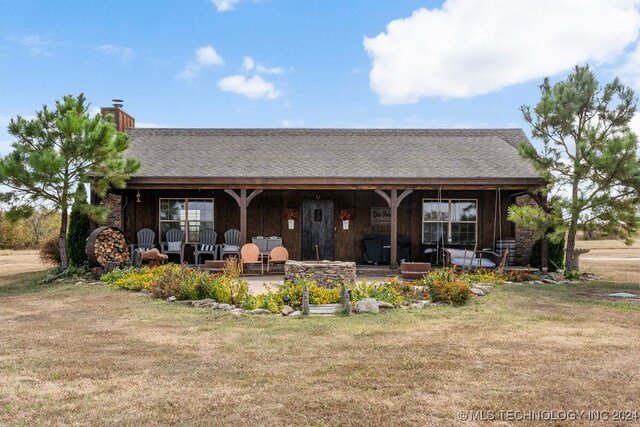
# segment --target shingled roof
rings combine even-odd
[[[382,179],[511,179],[534,180],[538,177],[532,167],[517,154],[517,145],[528,140],[521,129],[180,129],[132,128],[127,131],[132,139],[128,155],[138,159],[142,165],[134,180],[148,179],[209,178],[242,179],[250,178],[277,179],[298,178],[312,179],[326,178],[355,179],[371,178]]]

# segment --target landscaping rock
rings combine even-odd
[[[170,302],[174,302],[176,301],[176,297],[175,296],[171,296],[167,298],[167,301]]]
[[[294,312],[295,310],[291,307],[287,305],[285,305],[282,310],[281,313],[283,316],[287,316]]]
[[[288,317],[293,317],[302,316],[302,311],[298,310],[295,311],[288,315]]]
[[[230,309],[230,314],[236,316],[238,316],[244,313],[245,311],[243,309],[239,308],[235,308],[231,310]]]
[[[485,294],[483,290],[475,286],[470,289],[470,292],[476,295],[477,296],[484,296]]]
[[[377,300],[373,298],[366,298],[357,302],[355,307],[357,313],[379,313],[379,304]]]
[[[637,298],[637,296],[633,294],[624,292],[620,292],[618,293],[613,293],[609,294],[610,297],[625,298]]]
[[[206,299],[192,301],[192,305],[195,307],[210,307],[217,308],[218,304],[216,301],[208,298]]]
[[[183,300],[179,301],[175,301],[178,303],[184,305],[192,305],[192,300]]]
[[[235,306],[229,304],[219,303],[218,302],[217,307],[214,308],[216,309],[226,311],[230,311],[236,308]]]
[[[382,301],[378,301],[379,308],[382,309],[392,309],[396,307],[392,304]]]
[[[412,303],[411,303],[409,307],[415,309],[422,309],[432,304],[431,303],[431,302],[427,300],[422,300]]]
[[[272,313],[268,310],[264,309],[255,309],[247,312],[249,313],[247,314],[256,315],[267,315]]]

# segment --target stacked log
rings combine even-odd
[[[121,265],[127,262],[130,257],[129,249],[124,234],[118,229],[114,227],[100,227],[92,232],[87,241],[87,255],[91,264],[94,265],[105,266],[106,263],[116,263]]]

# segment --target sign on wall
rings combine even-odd
[[[391,208],[387,207],[371,207],[371,225],[390,225],[391,221]]]

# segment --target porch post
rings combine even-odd
[[[247,242],[247,209],[250,202],[259,194],[264,190],[258,189],[254,190],[248,197],[246,188],[242,188],[239,195],[233,190],[229,189],[225,189],[226,193],[232,196],[239,206],[240,210],[240,237],[243,244]]]
[[[391,219],[391,229],[390,244],[391,248],[390,259],[390,268],[397,268],[397,212],[398,203],[397,190],[392,188],[390,197]]]
[[[382,197],[383,197],[391,209],[391,214],[390,247],[390,268],[397,268],[397,230],[398,226],[397,215],[397,209],[403,199],[413,192],[413,190],[405,190],[399,197],[397,193],[397,189],[392,189],[390,192],[390,196],[383,190],[378,189],[374,191]]]

